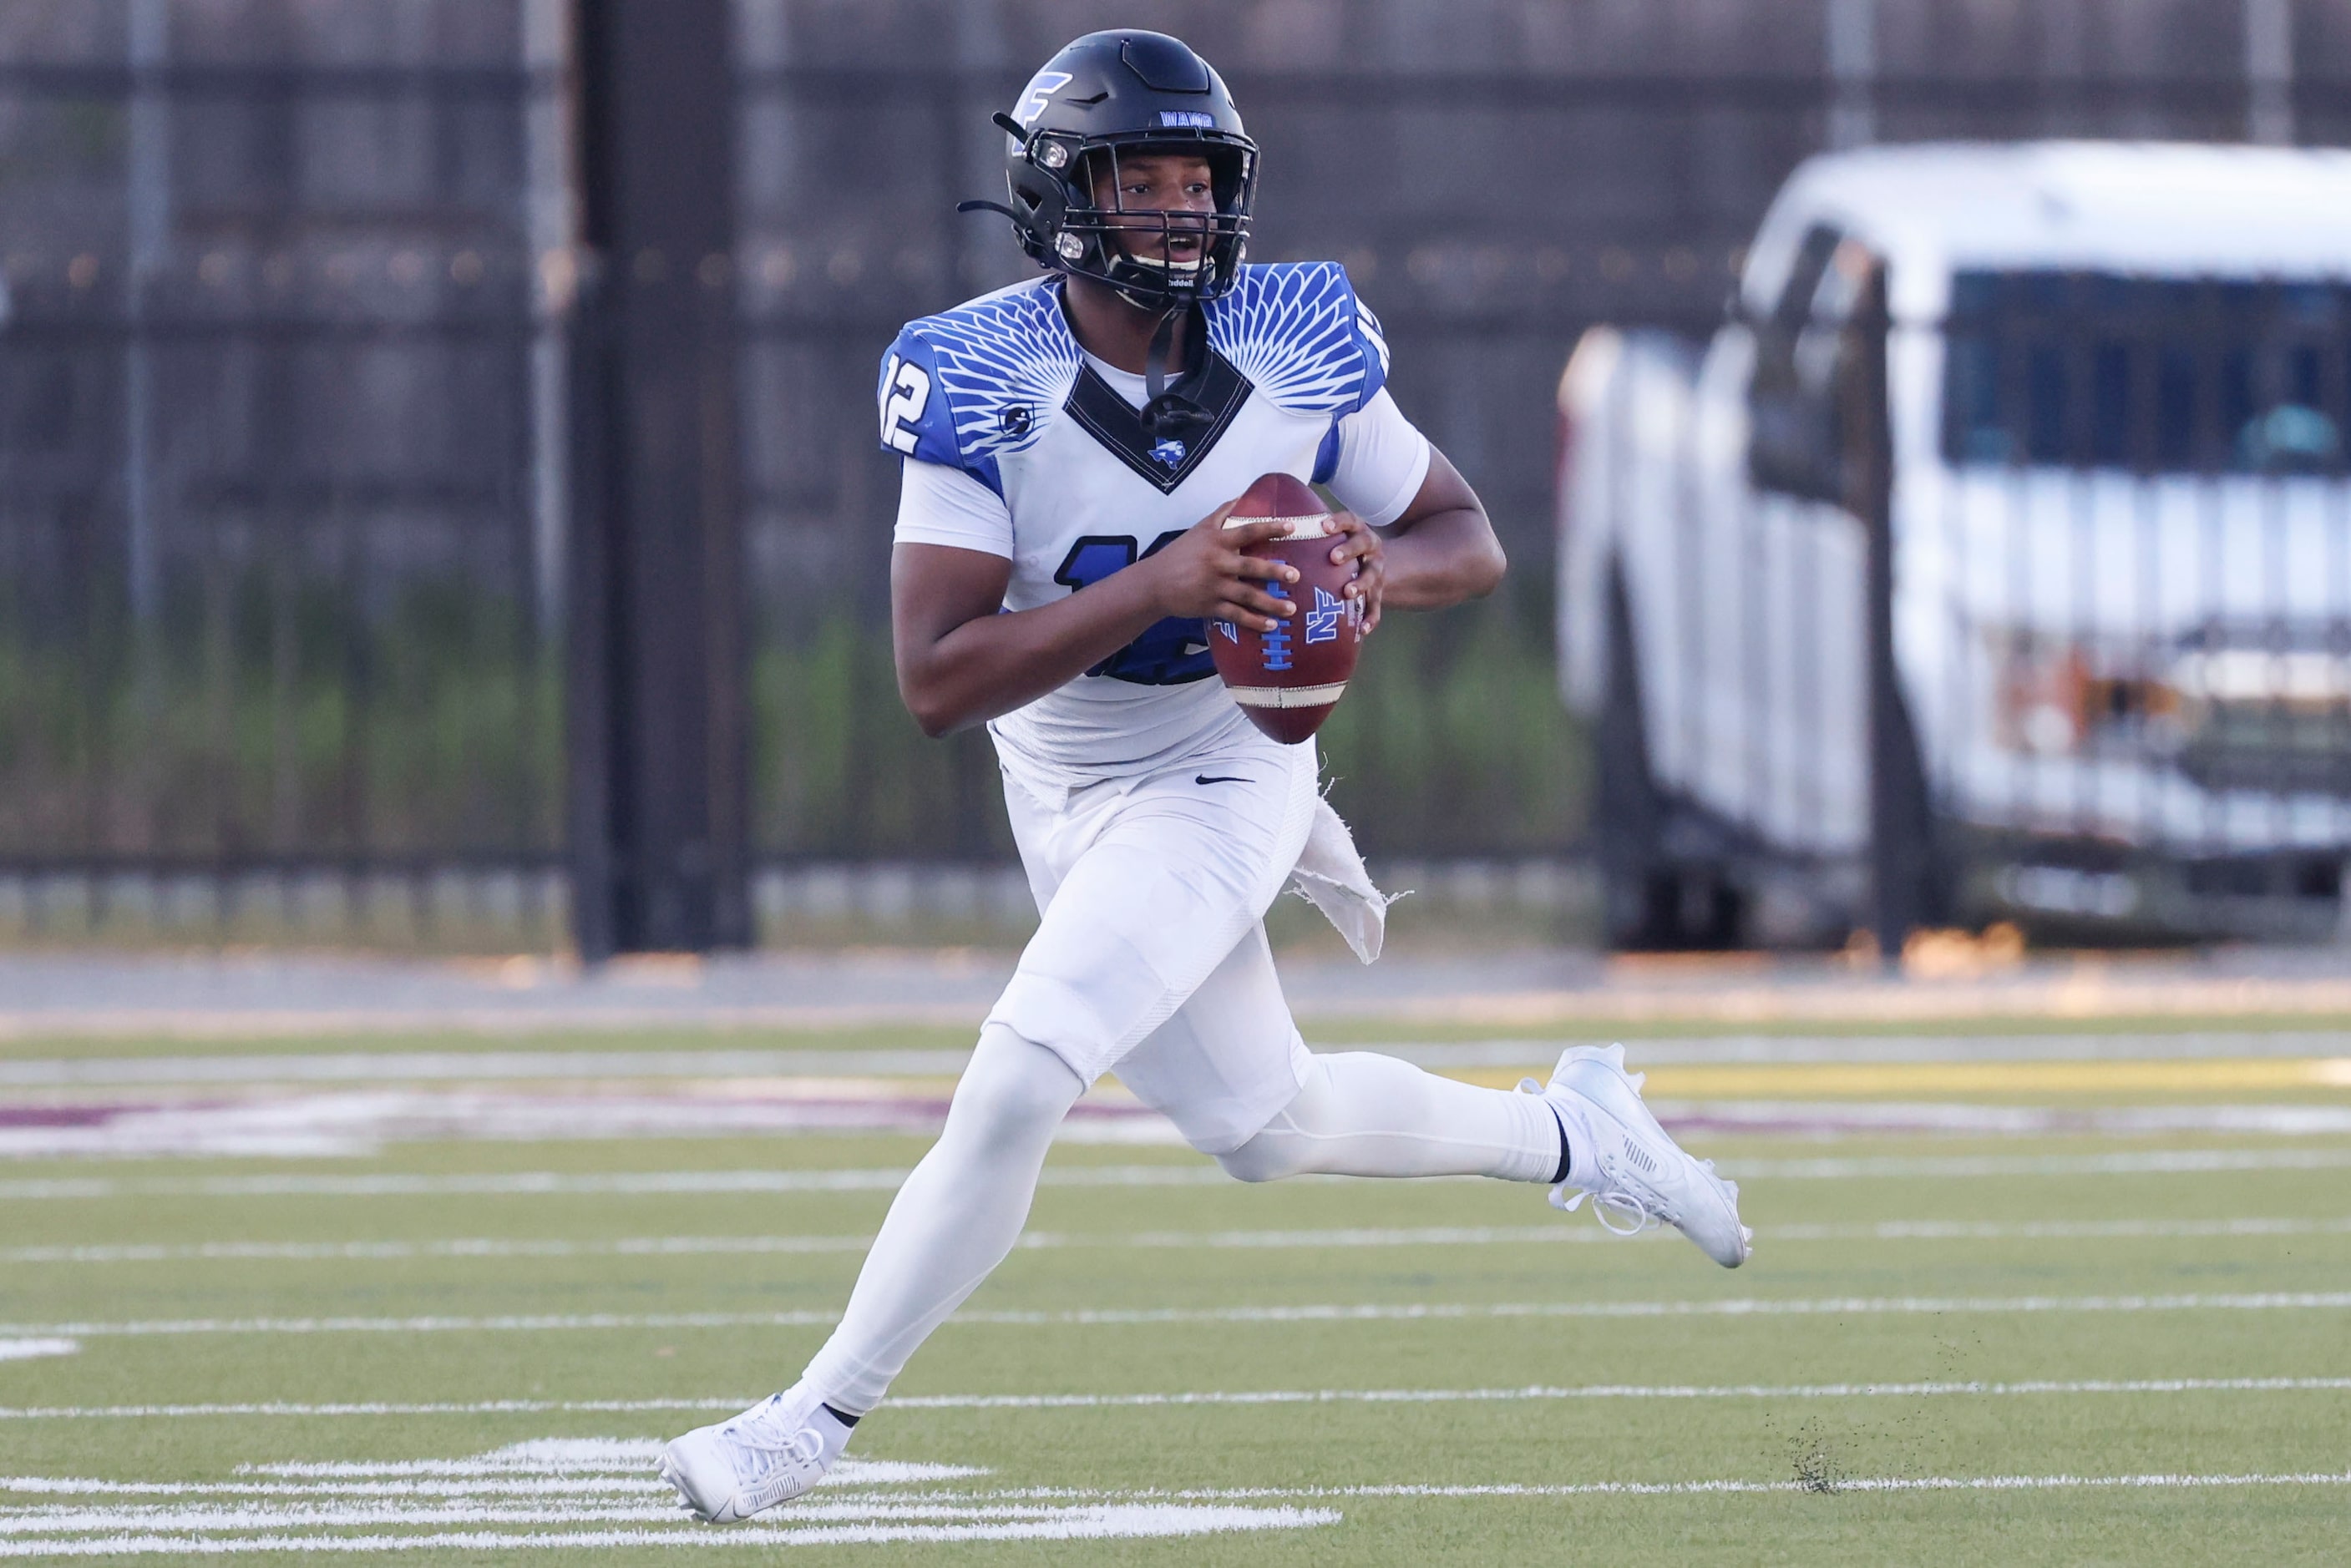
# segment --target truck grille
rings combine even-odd
[[[2332,626],[2263,636],[2207,632],[2190,640],[2175,659],[2168,682],[2179,696],[2177,764],[2197,783],[2211,789],[2351,794],[2351,628]]]

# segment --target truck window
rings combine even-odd
[[[2342,473],[2346,466],[2345,431],[2351,426],[2351,286],[2341,282],[2187,280],[2043,270],[1955,273],[1946,337],[1943,450],[1950,463],[2119,469],[2139,472]]]
[[[1844,500],[1844,443],[1850,424],[1843,402],[1851,355],[1864,350],[1855,338],[1854,312],[1878,262],[1863,245],[1822,224],[1810,230],[1801,244],[1787,282],[1768,317],[1754,324],[1755,360],[1749,393],[1750,477],[1759,488],[1832,502]]]

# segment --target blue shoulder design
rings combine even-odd
[[[1261,394],[1286,410],[1338,418],[1361,409],[1385,383],[1389,356],[1375,317],[1358,301],[1343,266],[1331,262],[1244,266],[1232,290],[1207,306],[1210,344],[1239,370]]]
[[[966,470],[1002,494],[997,459],[1003,453],[1026,450],[1066,400],[1082,361],[1047,279],[1039,279],[986,296],[905,327],[885,358],[880,397],[880,439],[885,450]]]

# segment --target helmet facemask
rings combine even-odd
[[[1155,311],[1215,297],[1229,287],[1245,252],[1255,171],[1251,150],[1207,141],[1144,142],[1094,146],[1072,162],[1072,176],[1062,182],[1066,193],[1055,257],[1064,270],[1105,283],[1139,308]],[[1213,206],[1209,209],[1129,208],[1123,192],[1123,161],[1151,156],[1201,160],[1208,167]],[[1107,207],[1098,203],[1096,181],[1106,174],[1112,202]]]
[[[1010,210],[1025,250],[1048,267],[1105,283],[1139,308],[1156,311],[1217,296],[1230,287],[1245,254],[1257,173],[1255,148],[1246,138],[1210,132],[1191,137],[1127,136],[1090,140],[1048,131],[1025,136],[1008,174]],[[1119,195],[1118,160],[1144,155],[1200,158],[1208,165],[1214,210],[1126,209]],[[1105,167],[1111,175],[1112,206],[1099,206],[1092,180]],[[1193,242],[1189,246],[1169,244],[1177,238]]]

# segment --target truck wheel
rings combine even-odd
[[[1628,600],[1620,564],[1611,564],[1605,593],[1606,684],[1594,737],[1596,788],[1593,830],[1603,888],[1604,939],[1616,950],[1685,950],[1739,946],[1744,901],[1721,867],[1677,860],[1667,853],[1667,828],[1671,808],[1651,774]]]

